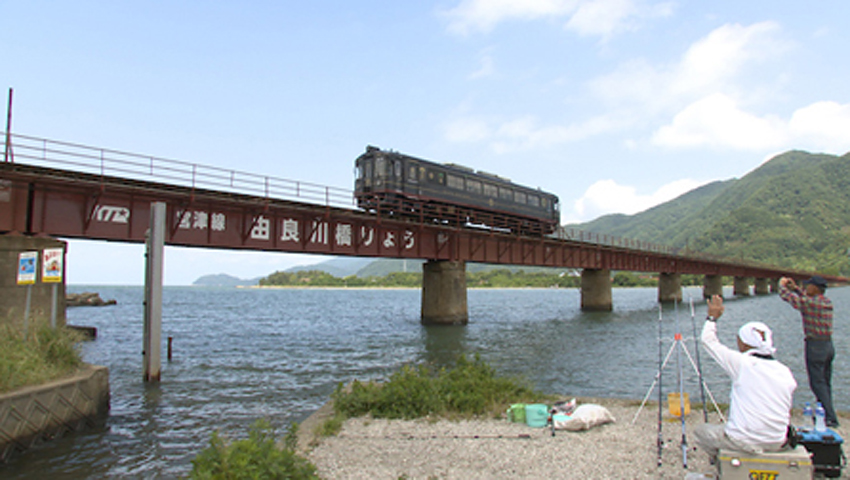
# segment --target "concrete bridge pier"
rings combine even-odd
[[[768,281],[770,293],[777,293],[779,290],[779,280],[775,278],[770,278],[772,279],[768,279]]]
[[[423,266],[422,294],[421,307],[421,324],[426,325],[467,325],[468,319],[467,292],[465,274],[465,262],[459,261],[443,261],[429,260]]]
[[[768,282],[768,279],[764,278],[756,278],[754,282],[754,291],[755,295],[766,295],[770,293]]]
[[[583,269],[581,276],[581,309],[585,311],[612,311],[613,307],[612,296],[612,285],[610,273],[609,269]]]
[[[749,279],[746,277],[739,277],[735,276],[733,283],[733,294],[736,296],[750,296]]]
[[[703,285],[703,297],[707,299],[714,295],[718,295],[723,296],[723,277],[720,275],[705,275]]]
[[[658,301],[662,303],[667,303],[682,302],[681,275],[678,273],[665,273],[663,272],[659,274],[658,289]]]

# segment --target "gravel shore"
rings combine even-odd
[[[556,431],[554,438],[548,428],[534,428],[497,419],[458,421],[422,419],[410,421],[357,418],[346,421],[339,435],[317,439],[311,433],[331,412],[328,404],[301,424],[301,444],[308,458],[317,466],[320,476],[325,479],[551,479],[683,479],[689,474],[713,472],[706,454],[689,447],[687,455],[687,470],[683,466],[681,421],[664,410],[662,423],[664,443],[661,466],[657,466],[657,403],[647,405],[639,412],[640,402],[608,399],[580,399],[579,404],[593,403],[605,406],[615,418],[615,422],[581,432]],[[689,441],[696,425],[704,422],[701,409],[686,416],[686,433]],[[801,425],[802,419],[796,411],[793,424]],[[713,413],[708,419],[719,423],[719,417]],[[841,416],[842,424],[849,425],[850,419]],[[850,478],[846,468],[840,478]],[[838,432],[845,437],[842,427]]]

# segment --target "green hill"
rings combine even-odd
[[[569,226],[584,230],[643,240],[701,252],[735,258],[838,275],[850,275],[850,158],[850,154],[839,156],[790,151],[775,157],[741,178],[708,184],[661,205],[634,215],[608,215],[584,224]]]

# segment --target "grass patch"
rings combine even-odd
[[[430,416],[448,417],[501,416],[511,403],[531,403],[551,401],[553,397],[536,391],[523,379],[497,376],[494,369],[481,359],[479,355],[475,355],[471,361],[464,356],[460,357],[453,368],[443,368],[435,371],[424,365],[404,367],[382,383],[363,383],[355,380],[347,389],[340,384],[332,395],[335,413],[346,418],[370,414],[376,418],[399,419],[412,419]]]
[[[19,327],[7,324],[0,324],[0,394],[25,386],[36,385],[66,376],[77,370],[83,364],[77,345],[84,338],[80,333],[63,327],[51,328],[45,321],[29,327],[27,334]]]
[[[249,438],[230,442],[220,436],[218,432],[214,432],[210,441],[210,445],[192,460],[193,468],[189,478],[195,479],[239,480],[244,479],[318,479],[316,467],[308,460],[296,453],[298,425],[293,423],[280,445],[268,420],[259,420],[250,427]]]

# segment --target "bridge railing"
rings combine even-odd
[[[65,142],[11,133],[8,151],[3,154],[8,161],[32,164],[44,167],[70,170],[90,174],[164,183],[196,189],[209,189],[272,199],[299,201],[328,206],[351,208],[356,205],[352,191],[305,182],[214,167],[199,164]]]
[[[3,158],[11,162],[24,161],[24,163],[97,175],[156,182],[193,188],[208,189],[275,199],[298,201],[326,206],[356,208],[356,200],[351,190],[209,166],[175,160],[17,134],[10,134],[3,143]],[[559,239],[680,257],[732,262],[730,259],[704,254],[660,244],[561,226],[552,236]],[[733,262],[742,265],[746,264],[754,266],[758,264],[737,259]]]

